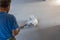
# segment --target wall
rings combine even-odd
[[[60,7],[59,6],[55,6],[50,4],[49,2],[42,2],[38,0],[38,1],[32,1],[30,2],[30,1],[26,2],[20,0],[20,1],[19,0],[16,0],[14,2],[12,1],[13,2],[11,7],[11,11],[10,11],[12,14],[14,14],[16,17],[18,24],[20,24],[21,21],[27,19],[29,17],[29,15],[34,15],[39,20],[39,23],[37,27],[39,28],[23,29],[23,30],[21,30],[20,34],[17,36],[17,40],[42,40],[44,38],[42,37],[42,39],[40,39],[41,38],[41,36],[40,36],[41,34],[40,34],[40,29],[42,29],[42,28],[48,28],[48,27],[51,27],[56,25],[60,25]],[[45,33],[45,32],[42,32]],[[22,2],[20,3],[20,2]],[[43,35],[44,36],[44,35]]]

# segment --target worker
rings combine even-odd
[[[16,19],[14,15],[10,14],[8,14],[10,9],[11,0],[0,0],[0,40],[16,40],[15,37],[15,36],[19,33],[20,29],[16,21]],[[24,26],[23,26],[20,28],[24,28]]]

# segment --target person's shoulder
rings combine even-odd
[[[16,17],[12,14],[8,14],[8,16],[14,18],[12,17]]]
[[[7,14],[7,17],[10,19],[15,19],[15,16],[12,14]]]
[[[12,14],[6,14],[11,17],[15,15]]]

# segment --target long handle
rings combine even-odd
[[[26,26],[28,24],[26,24],[23,26],[21,26],[18,28],[18,32],[19,31],[24,28],[24,26]]]

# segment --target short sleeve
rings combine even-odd
[[[18,26],[15,16],[13,16],[12,19],[12,28],[11,26],[12,30],[16,30],[19,26]]]

